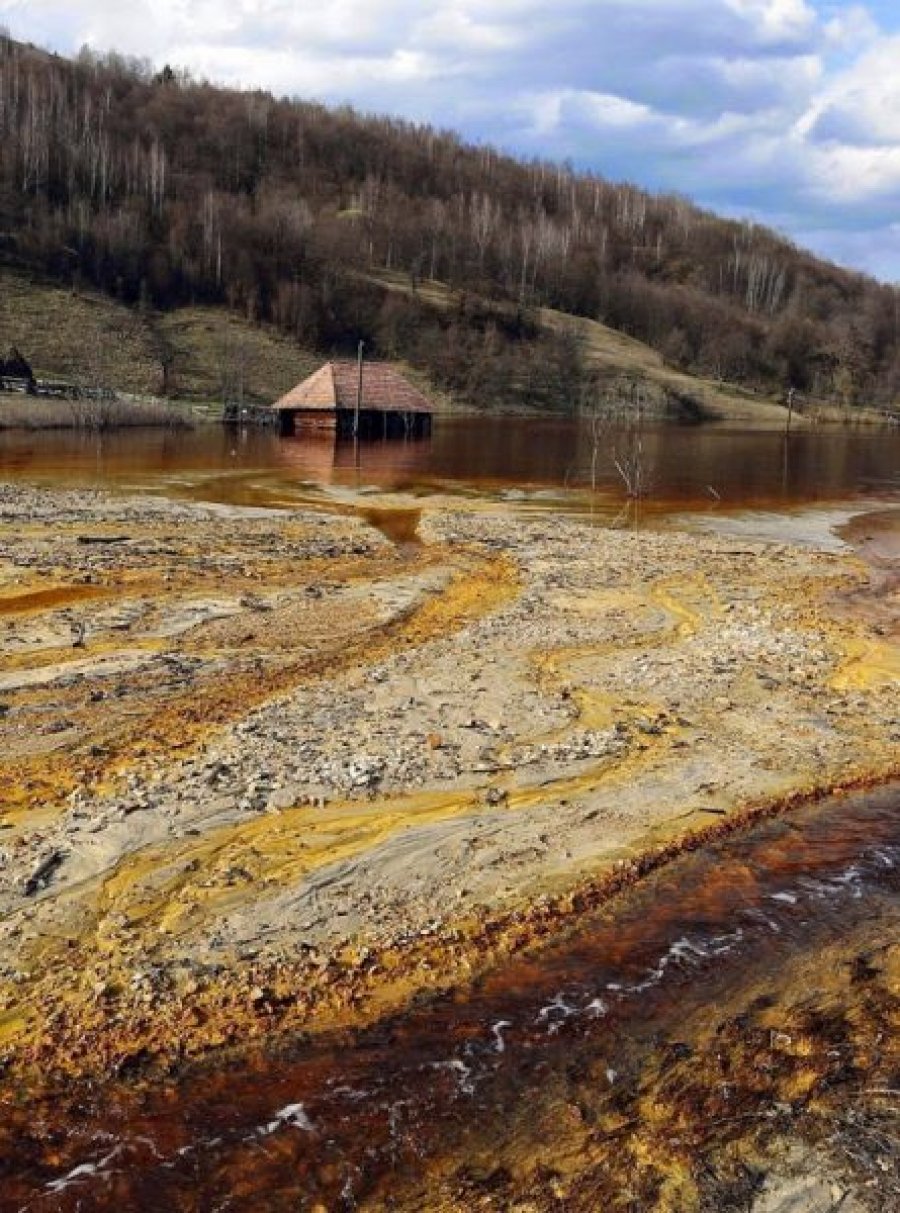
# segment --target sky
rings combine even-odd
[[[0,0],[0,20],[13,36],[70,55],[85,44],[190,69],[197,77],[417,119],[529,157],[565,160],[614,180],[684,195],[720,213],[758,220],[832,260],[864,270],[885,281],[900,282],[900,3],[896,0],[467,0],[27,0]]]

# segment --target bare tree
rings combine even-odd
[[[609,461],[621,482],[629,499],[636,500],[646,497],[652,491],[652,476],[644,441],[644,406],[638,384],[632,381],[625,385],[602,388],[595,384],[587,393],[588,407],[580,410],[587,415],[590,439],[590,481],[592,492],[596,491],[601,458],[605,449]],[[623,399],[623,388],[627,395]]]

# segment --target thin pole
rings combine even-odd
[[[356,403],[354,422],[354,437],[358,436],[363,387],[363,354],[364,342],[360,340],[358,346],[358,379]]]

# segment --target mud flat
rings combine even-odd
[[[896,629],[896,581],[846,548],[699,533],[610,530],[567,518],[434,506],[395,543],[361,516],[239,509],[14,486],[0,490],[0,1047],[6,1073],[48,1084],[163,1068],[295,1028],[312,1032],[365,1022],[425,991],[460,984],[562,921],[574,906],[640,874],[648,856],[674,854],[689,836],[726,830],[759,809],[836,787],[879,782],[896,773],[900,736],[900,649]]]

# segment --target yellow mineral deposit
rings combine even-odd
[[[363,1023],[425,991],[462,985],[701,840],[841,783],[867,784],[896,774],[900,650],[894,638],[839,604],[866,592],[868,571],[854,556],[701,534],[603,531],[576,519],[511,516],[501,508],[389,505],[259,513],[138,499],[66,496],[65,526],[23,486],[15,509],[0,517],[0,759],[2,844],[9,878],[0,908],[0,1049],[8,1071],[36,1084],[54,1074],[97,1080],[127,1064],[161,1068],[295,1027],[310,1032]],[[665,1173],[658,1208],[687,1209],[695,1191],[686,1144],[702,1105],[699,1070],[685,1088],[650,1070],[637,1105],[586,1110],[587,1090],[547,1098],[544,1114],[519,1127],[528,1150],[485,1138],[485,1157],[500,1146],[517,1194],[553,1165],[560,1200],[581,1209],[578,1184],[627,1132],[627,1165]],[[789,1102],[817,1085],[823,1059],[790,1028],[801,1014],[786,980],[769,1012],[773,1031],[791,1031],[793,1058],[780,1083]],[[455,1208],[450,1160],[429,1163],[430,1208]],[[700,1069],[714,1067],[715,1046],[700,1012],[685,1033]],[[752,1057],[739,1058],[729,1081],[749,1081]]]

